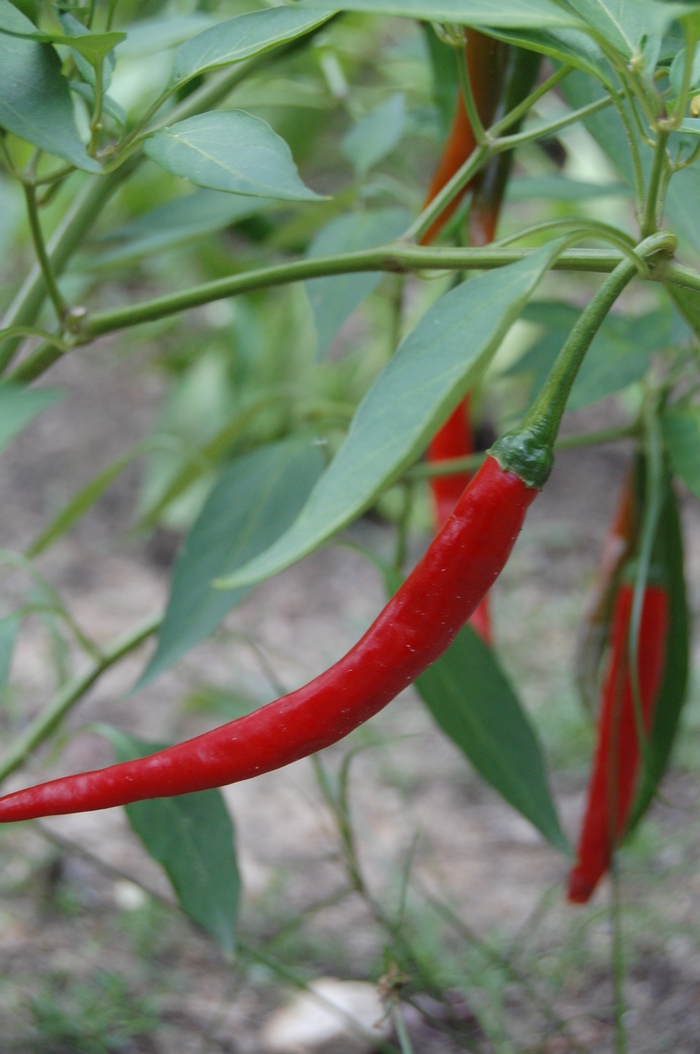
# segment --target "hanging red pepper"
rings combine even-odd
[[[63,778],[0,798],[0,822],[105,808],[154,797],[178,795],[234,783],[289,764],[336,742],[380,710],[444,652],[500,573],[519,534],[526,512],[538,492],[514,472],[502,468],[494,458],[489,456],[462,496],[454,512],[425,555],[359,642],[337,663],[306,686],[227,725],[146,758],[79,775]]]
[[[479,115],[484,125],[490,124],[494,118],[503,87],[507,52],[491,38],[473,30],[468,30],[466,43],[470,80]],[[474,189],[469,218],[469,244],[481,246],[493,241],[512,160],[512,153],[503,153],[494,158],[465,188],[464,192]],[[473,152],[476,142],[464,105],[462,92],[458,91],[454,123],[441,160],[430,187],[424,207],[437,195]],[[475,451],[468,395],[434,437],[427,452],[427,462],[467,456]],[[438,529],[442,526],[453,510],[471,476],[464,471],[451,476],[435,477],[430,482]],[[470,624],[489,645],[493,637],[488,595],[483,600],[469,620]],[[423,237],[422,244],[427,244],[434,239],[455,210],[463,195],[459,195],[443,212]],[[526,77],[524,88],[530,86]]]
[[[458,502],[457,507],[424,556],[362,638],[343,658],[309,684],[245,717],[152,756],[87,773],[65,777],[0,798],[0,822],[99,809],[150,798],[174,796],[233,783],[288,764],[335,743],[379,711],[444,652],[499,575],[519,534],[528,508],[547,479],[553,465],[553,447],[566,402],[586,350],[607,312],[636,272],[635,264],[625,259],[604,281],[567,339],[542,390],[519,428],[500,438]],[[670,247],[668,234],[653,235],[637,249],[643,256]]]
[[[598,740],[585,817],[577,851],[578,861],[570,873],[567,898],[574,903],[587,903],[600,879],[609,868],[613,853],[625,831],[639,774],[641,754],[634,700],[628,646],[634,587],[624,582],[617,594],[612,622],[609,665],[604,685],[598,728]],[[667,590],[654,584],[645,588],[638,640],[638,680],[643,724],[647,736],[651,727],[655,702],[661,685],[664,670],[669,619],[669,599]]]

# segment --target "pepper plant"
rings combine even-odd
[[[316,361],[287,354],[288,333],[262,328],[284,370],[250,386],[198,443],[146,439],[106,468],[51,519],[23,553],[4,553],[3,563],[29,572],[42,594],[0,622],[4,677],[23,616],[40,609],[59,615],[92,666],[69,680],[4,750],[1,778],[22,769],[104,672],[152,636],[158,641],[137,686],[143,687],[211,633],[252,588],[325,545],[373,507],[394,514],[398,555],[391,566],[369,551],[393,596],[361,642],[319,679],[253,714],[168,752],[104,727],[121,764],[102,773],[66,779],[0,799],[0,821],[125,803],[134,830],[169,874],[184,909],[232,951],[238,883],[230,822],[217,787],[302,758],[343,737],[413,681],[426,706],[484,779],[565,855],[572,854],[558,819],[538,738],[488,639],[465,625],[506,561],[527,508],[546,482],[558,447],[635,440],[634,513],[615,529],[579,654],[578,680],[592,710],[603,692],[601,742],[578,870],[597,852],[586,896],[654,798],[670,758],[688,685],[688,623],[675,478],[700,498],[700,410],[697,405],[700,298],[700,4],[618,0],[314,0],[271,6],[225,3],[175,16],[166,4],[148,21],[128,2],[61,3],[0,0],[0,153],[4,188],[18,187],[35,260],[6,303],[0,335],[0,438],[4,444],[61,394],[50,387],[53,364],[104,337],[187,316],[195,308],[233,300],[262,316],[278,310],[284,290],[303,288],[315,331]],[[151,459],[137,515],[144,530],[163,522],[189,530],[174,569],[168,606],[105,647],[82,630],[34,564],[136,458]],[[481,398],[504,365],[499,348],[519,318],[539,325],[542,339],[506,368],[526,397],[506,414],[490,454],[465,452],[463,400]],[[189,243],[218,252],[216,277],[110,303],[111,276]],[[345,322],[369,298],[381,306],[386,352],[353,366],[360,381],[343,381],[343,364],[322,361]],[[552,170],[560,136],[584,126],[618,175],[606,188]],[[405,544],[414,494],[428,481],[457,508],[437,512],[441,532],[405,582]],[[615,428],[557,438],[563,413],[629,389],[626,421]],[[389,90],[381,65],[402,46],[430,85],[426,98]],[[508,179],[510,201],[564,202],[556,215],[518,227],[505,207],[506,236],[493,237]],[[542,286],[551,270],[585,276],[586,305],[544,300]],[[407,275],[421,288],[440,275],[442,291],[412,325],[402,294]],[[316,115],[297,130],[268,100],[285,94],[315,99]],[[619,224],[591,218],[590,202],[603,193],[624,197]],[[645,314],[619,310],[618,298],[632,282],[659,306]],[[155,59],[164,73],[134,95],[128,81]],[[430,140],[436,163],[444,139],[448,145],[433,183],[418,145]],[[461,448],[430,442],[450,420]],[[368,57],[352,50],[361,29],[375,41]],[[133,203],[145,186],[153,206],[133,215]],[[233,249],[221,254],[223,230],[234,232]],[[544,175],[522,176],[536,155]],[[198,880],[200,862],[217,883]],[[653,678],[642,659],[655,654]],[[330,151],[335,168],[317,165]],[[460,485],[479,469],[462,498]]]

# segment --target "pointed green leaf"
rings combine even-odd
[[[231,954],[235,948],[237,911],[240,891],[240,880],[236,858],[234,832],[231,818],[219,789],[138,802],[125,806],[129,822],[151,857],[161,864],[168,876],[183,911],[212,935],[226,954]],[[144,742],[110,726],[100,725],[96,729],[110,741],[120,762],[147,756],[165,748],[164,744]]]
[[[691,406],[686,408],[670,408],[662,415],[662,426],[664,439],[671,467],[695,497],[700,498],[700,407]]]
[[[695,334],[700,339],[700,293],[690,289],[670,285],[665,287],[680,316]]]
[[[599,47],[587,33],[576,29],[501,29],[489,27],[489,31],[498,39],[510,44],[545,55],[567,65],[571,65],[592,75],[605,83],[609,80],[609,68]]]
[[[231,591],[215,590],[211,584],[213,579],[228,574],[270,546],[295,520],[325,464],[318,446],[310,445],[309,441],[292,438],[259,449],[235,461],[224,469],[183,545],[173,572],[171,594],[159,635],[157,650],[135,688],[140,689],[169,667],[191,648],[210,635],[228,612],[248,595],[249,587]]]
[[[483,373],[502,340],[563,244],[559,241],[541,248],[519,263],[473,277],[447,293],[425,315],[406,338],[360,404],[342,448],[315,487],[305,507],[292,528],[265,553],[219,584],[232,589],[267,578],[313,551],[363,513],[419,456],[433,435],[467,391]]]
[[[241,220],[281,205],[279,200],[253,197],[210,190],[199,190],[151,210],[131,222],[104,235],[97,244],[119,242],[123,243],[96,255],[86,256],[82,263],[83,268],[105,267],[176,248],[195,239],[221,230]]]
[[[265,121],[240,110],[231,110],[205,113],[185,120],[155,133],[144,145],[145,153],[161,167],[198,185],[216,190],[255,196],[273,197],[288,200],[322,200],[320,196],[304,185],[299,176],[288,145]]]
[[[9,0],[0,0],[0,33],[32,38],[36,38],[40,35],[36,25],[28,18]]]
[[[311,12],[292,7],[280,6],[258,11],[249,12],[216,24],[182,44],[175,55],[171,83],[182,83],[196,76],[265,52],[285,42],[294,40],[327,21],[332,15]]]
[[[15,385],[3,384],[0,388],[0,451],[41,412],[63,398],[66,393],[55,389],[29,389]]]
[[[652,0],[569,0],[570,7],[601,37],[628,61],[635,57],[644,56],[646,72],[652,72],[656,64],[662,37],[668,25],[685,10],[684,5]]]
[[[677,502],[672,485],[669,481],[666,501],[660,520],[657,536],[660,542],[655,551],[660,553],[665,580],[669,591],[669,628],[663,681],[655,704],[653,726],[648,745],[648,762],[645,766],[628,830],[635,827],[653,800],[660,782],[668,766],[677,732],[682,709],[687,697],[690,652],[689,619],[684,572],[683,542]]]
[[[371,272],[353,275],[332,276],[310,280],[304,284],[313,312],[318,338],[317,357],[323,356],[342,325],[363,300],[374,290],[384,277],[382,273]],[[335,218],[316,235],[307,253],[310,258],[365,249],[389,242],[398,237],[408,227],[409,217],[404,209],[383,209],[351,213]]]
[[[61,74],[61,62],[53,47],[47,44],[0,33],[0,125],[26,141],[89,172],[101,172],[99,164],[89,157],[77,131],[68,82]]]
[[[381,15],[390,15],[437,22],[451,22],[473,26],[514,28],[581,27],[582,21],[555,0],[495,0],[340,0],[303,0],[302,7],[306,9],[326,10],[360,11]]]
[[[145,19],[125,26],[126,40],[117,46],[117,57],[139,58],[149,55],[161,53],[169,49],[177,47],[191,37],[216,24],[216,20],[209,15],[199,13],[190,15],[177,15],[161,19]]]
[[[494,652],[469,626],[465,626],[445,653],[416,680],[415,685],[422,699],[441,728],[466,756],[477,771],[499,794],[525,817],[557,848],[570,856],[568,843],[562,832],[548,785],[544,760],[537,736]]]
[[[342,142],[343,153],[352,163],[359,176],[364,177],[372,167],[391,153],[400,142],[406,127],[405,94],[398,91],[385,102],[364,117],[347,133]]]

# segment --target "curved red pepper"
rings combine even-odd
[[[578,847],[578,862],[569,874],[568,899],[575,903],[587,903],[600,879],[609,868],[613,852],[625,831],[635,791],[641,758],[629,665],[628,643],[634,588],[626,582],[618,590],[612,622],[611,652],[599,720],[599,734],[585,817]],[[638,641],[638,676],[644,727],[648,734],[664,670],[669,620],[669,599],[667,590],[657,586],[647,586],[644,596]]]
[[[502,570],[523,524],[526,511],[538,492],[513,472],[502,469],[494,458],[488,457],[461,497],[456,509],[417,566],[357,644],[332,667],[305,686],[255,712],[205,734],[151,756],[79,775],[69,776],[0,798],[0,822],[105,808],[145,799],[183,794],[237,782],[283,766],[333,744],[384,707],[444,652]]]

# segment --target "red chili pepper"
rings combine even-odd
[[[631,469],[624,483],[618,505],[604,541],[593,593],[577,639],[574,665],[576,682],[584,704],[591,714],[595,714],[599,696],[599,673],[605,647],[609,635],[611,618],[621,570],[631,553],[637,532],[638,514],[635,492],[635,471]]]
[[[384,707],[445,651],[503,568],[538,490],[512,471],[504,470],[492,456],[487,458],[428,551],[359,642],[332,667],[304,687],[240,719],[147,758],[56,780],[0,798],[0,822],[105,808],[145,799],[183,794],[237,782],[283,766],[333,744]]]
[[[480,117],[486,125],[493,119],[503,80],[503,66],[496,41],[474,30],[468,30],[466,46],[469,58],[470,81]],[[449,205],[422,238],[422,245],[431,242],[454,212],[464,193],[477,186],[470,212],[470,244],[483,245],[493,240],[505,186],[505,179],[494,198],[490,185],[486,194],[479,194],[483,174],[479,173],[465,188],[464,192]],[[427,196],[424,207],[439,193],[475,149],[476,141],[465,109],[462,92],[458,91],[456,108],[453,126]],[[427,452],[427,462],[466,456],[474,452],[468,396],[457,408],[434,437]],[[437,527],[441,528],[451,514],[470,478],[467,472],[432,478],[431,484]],[[492,628],[488,598],[485,597],[468,622],[487,643],[492,643]]]
[[[609,665],[605,682],[599,721],[598,740],[585,817],[578,847],[578,862],[569,874],[568,899],[574,903],[587,903],[600,879],[609,868],[614,850],[625,832],[639,772],[641,755],[629,665],[628,643],[634,588],[631,584],[623,583],[618,592],[612,622]],[[638,641],[638,679],[644,728],[648,734],[652,722],[654,707],[663,676],[669,620],[669,597],[666,589],[650,585],[645,589]]]

